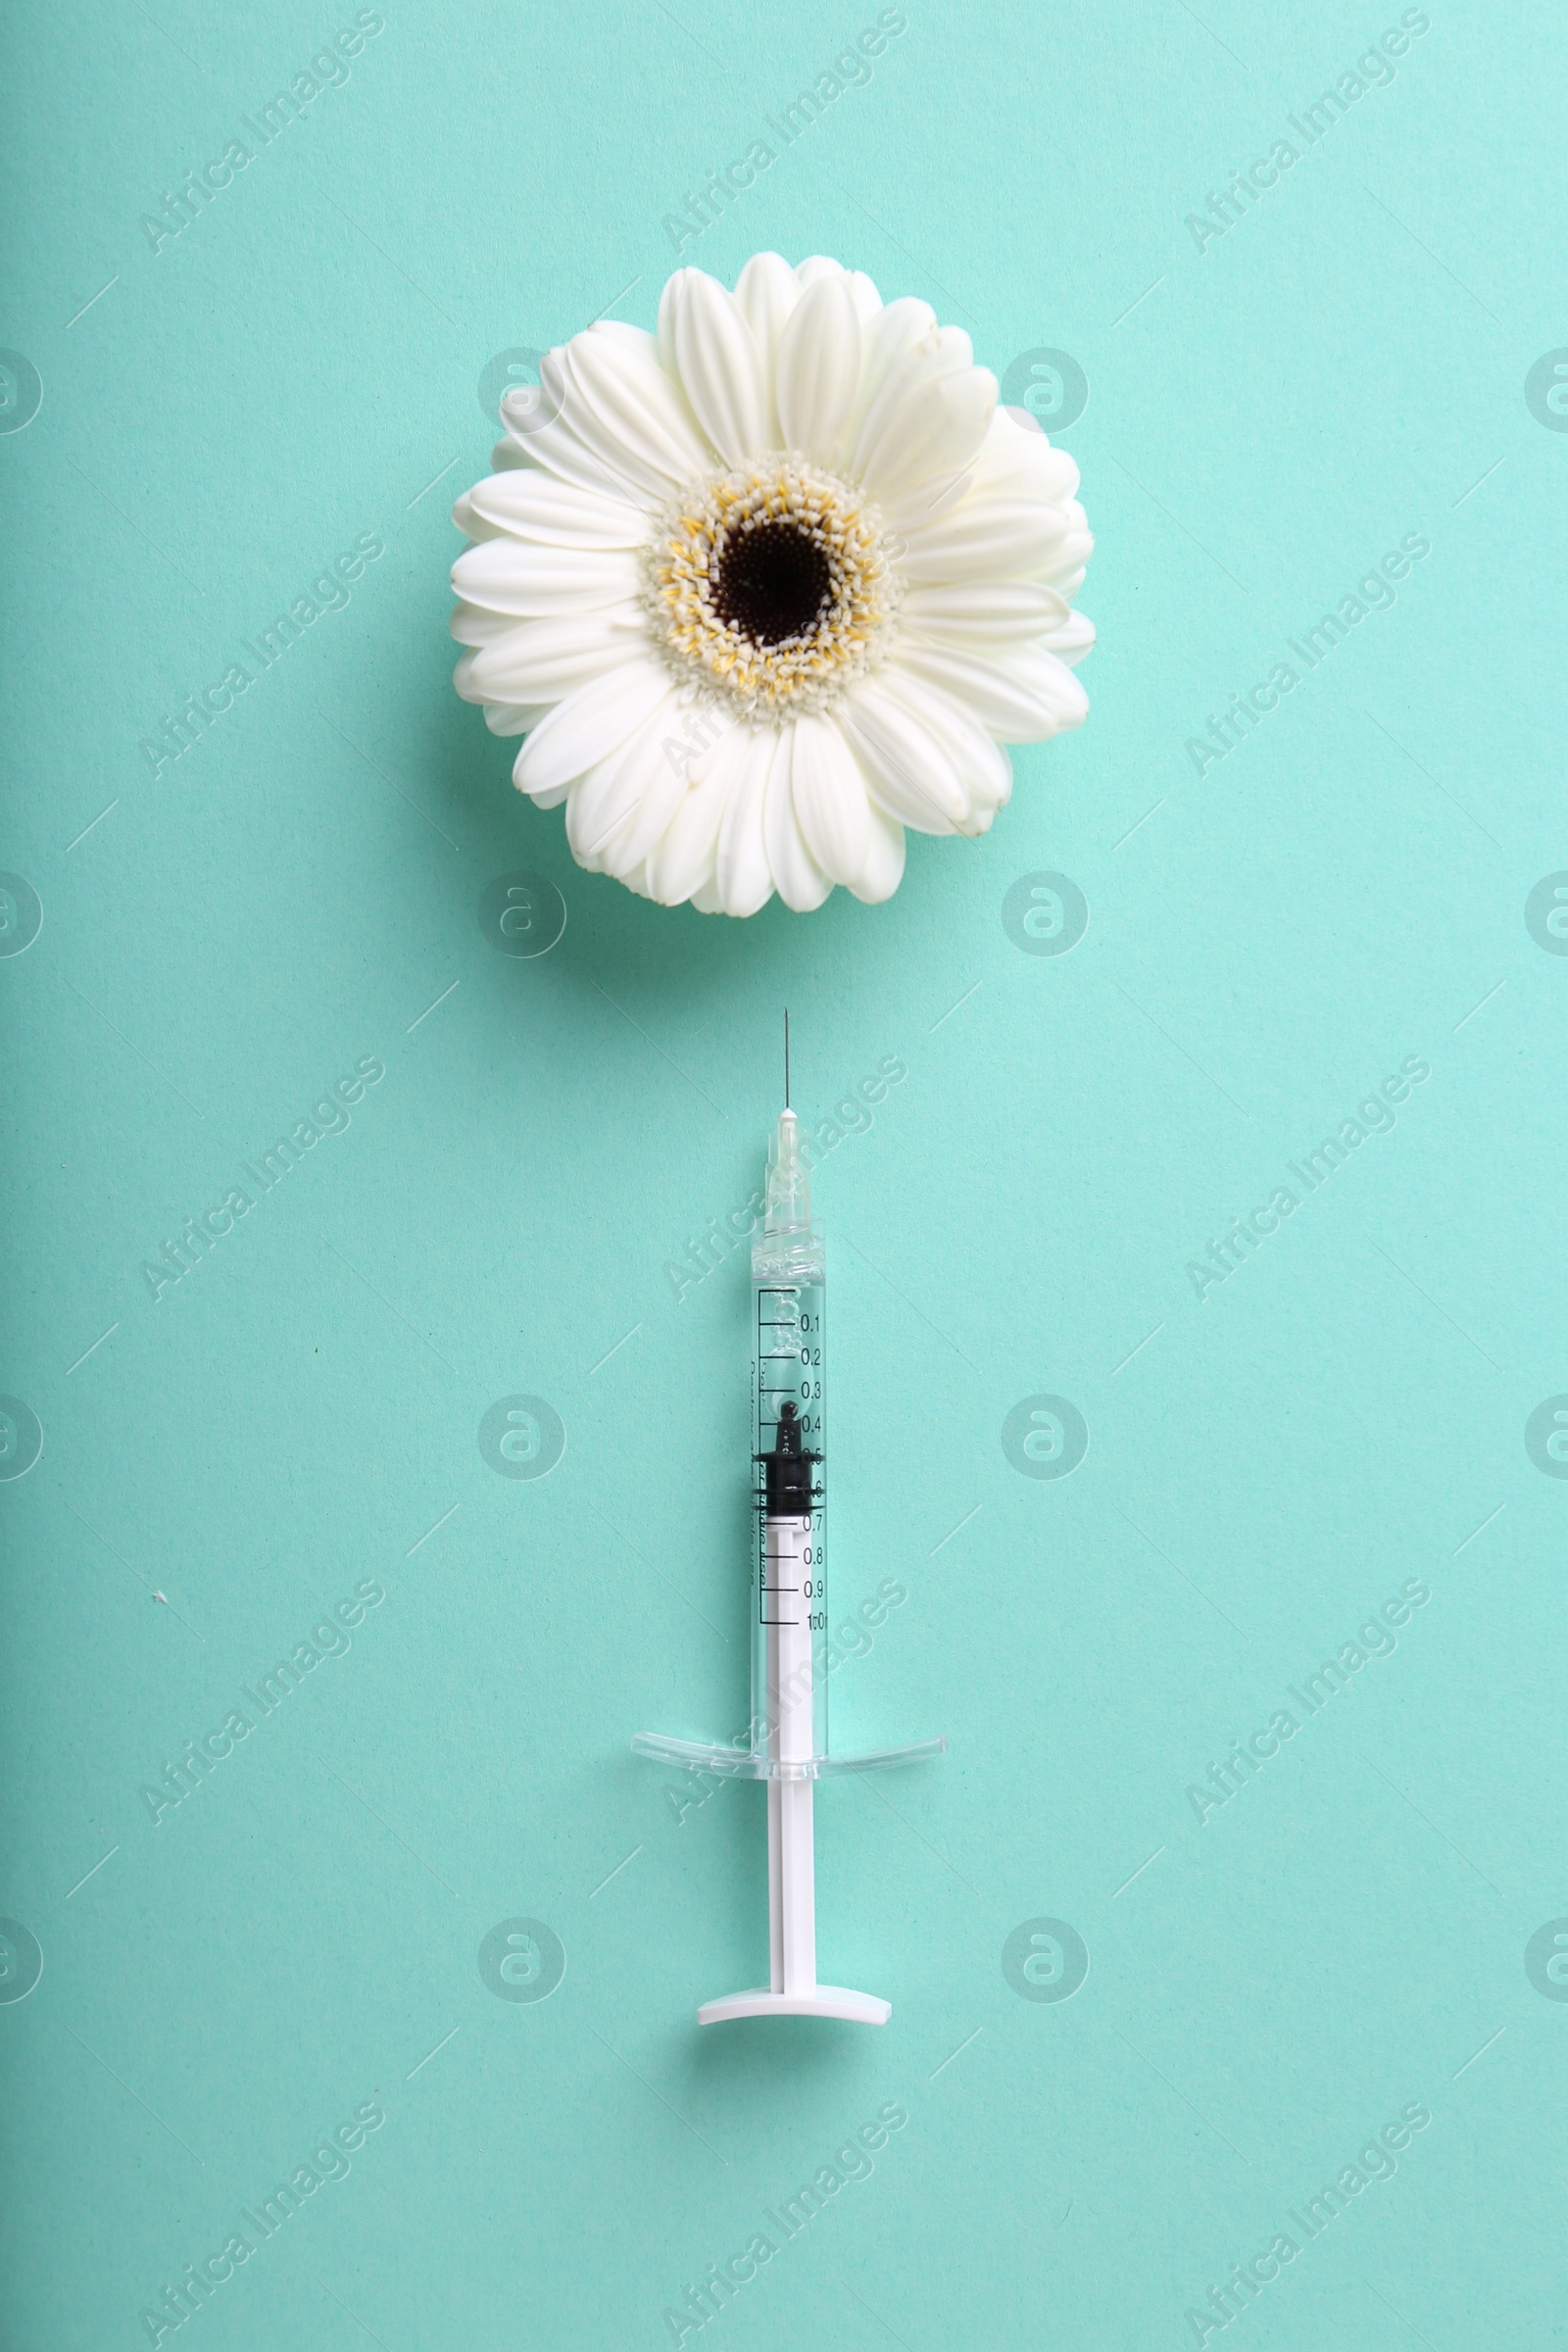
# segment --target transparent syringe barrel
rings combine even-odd
[[[752,1569],[752,1747],[786,1767],[828,1753],[825,1568],[825,1458],[814,1463],[809,1518],[767,1521],[759,1463]],[[820,1225],[758,1237],[753,1250],[753,1455],[776,1451],[780,1414],[786,1401],[794,1403],[804,1450],[825,1457],[825,1252]]]

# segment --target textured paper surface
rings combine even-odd
[[[1548,2344],[1568,1966],[1561,1745],[1567,1384],[1561,1224],[1568,874],[1562,777],[1568,348],[1558,26],[1547,10],[914,6],[899,12],[452,9],[220,14],[165,1],[29,24],[8,77],[5,514],[8,960],[7,1468],[3,1520],[8,1847],[0,1890],[10,2340],[69,2352],[175,2339],[167,2290],[209,2262],[201,2339],[224,2347],[984,2345],[1389,2345]],[[831,253],[932,304],[1076,456],[1099,547],[1081,600],[1100,627],[1082,734],[1016,757],[1015,800],[982,843],[915,841],[895,902],[735,923],[651,908],[580,871],[449,679],[450,499],[487,464],[485,399],[602,311],[647,324],[678,257],[728,278],[761,246]],[[790,1004],[797,1102],[818,1128],[862,1085],[815,1180],[831,1245],[830,1592],[834,1625],[872,1605],[831,1687],[834,1737],[858,1747],[946,1731],[943,1763],[819,1793],[820,1970],[893,2000],[891,2027],[694,2026],[695,2007],[766,1972],[763,1803],[755,1788],[687,1786],[626,1752],[636,1729],[724,1738],[745,1722],[747,1307],[742,1251],[689,1253],[758,1182]],[[142,748],[206,689],[210,718],[178,759]],[[210,164],[210,198],[175,234],[162,200]],[[142,1271],[211,1210],[188,1273]],[[161,1776],[217,1734],[179,1803]],[[706,226],[691,199],[752,155]]]

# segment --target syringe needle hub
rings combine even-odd
[[[764,1235],[803,1233],[808,1234],[811,1224],[810,1173],[803,1155],[798,1122],[792,1109],[786,1108],[780,1115],[770,1146],[764,1193]]]

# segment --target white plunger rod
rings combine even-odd
[[[813,1749],[812,1651],[809,1601],[805,1589],[811,1577],[809,1517],[765,1521],[769,1748],[770,1758],[785,1763],[809,1763]],[[810,1993],[816,1988],[812,1780],[801,1778],[768,1781],[768,1827],[771,1990],[781,1994]]]

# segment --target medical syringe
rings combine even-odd
[[[945,1737],[851,1756],[832,1756],[828,1741],[825,1524],[825,1247],[822,1226],[811,1217],[810,1179],[797,1120],[788,1101],[788,1031],[786,1015],[786,1102],[770,1144],[761,1228],[753,1245],[753,1458],[757,1484],[757,1526],[751,1583],[753,1708],[748,1737],[727,1749],[645,1733],[633,1737],[634,1750],[687,1768],[767,1782],[770,1984],[706,2003],[697,2014],[702,2025],[760,2015],[817,2015],[884,2025],[892,2011],[881,1997],[816,1982],[812,1785],[820,1777],[931,1757],[946,1749]]]

